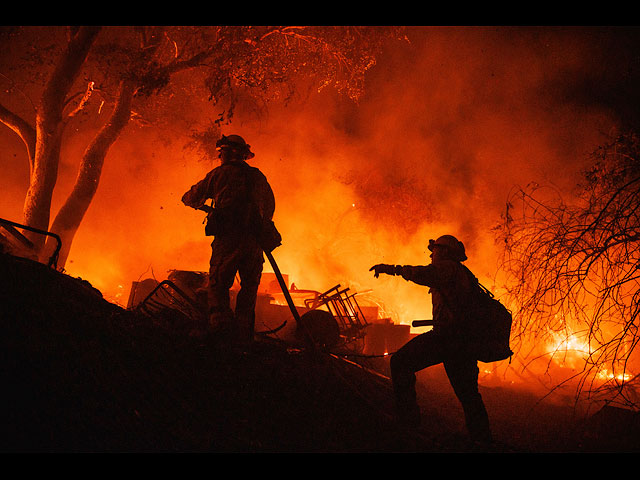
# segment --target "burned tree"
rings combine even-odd
[[[245,27],[240,26],[182,27],[144,27],[68,27],[66,39],[61,36],[62,27],[3,27],[4,46],[19,45],[19,39],[26,38],[20,59],[10,55],[12,48],[6,48],[0,62],[0,74],[9,87],[4,90],[13,97],[0,101],[0,121],[17,133],[24,142],[30,165],[30,183],[24,204],[23,217],[24,225],[54,232],[62,238],[63,246],[58,265],[63,268],[76,231],[97,190],[103,165],[109,149],[133,118],[152,124],[163,121],[159,111],[173,98],[188,99],[198,95],[209,101],[212,110],[218,109],[218,122],[230,121],[240,100],[248,97],[262,106],[274,99],[286,100],[298,89],[306,87],[311,91],[330,86],[355,99],[362,93],[364,75],[375,62],[375,56],[387,39],[397,37],[397,29],[373,27]],[[57,178],[62,146],[73,135],[89,135],[73,189],[55,218],[51,223],[51,201]],[[40,99],[31,112],[16,114],[18,91],[23,94],[20,98],[37,95]],[[47,258],[50,248],[41,236],[27,232],[42,260]],[[98,131],[82,127],[82,120],[103,121]],[[111,112],[105,122],[100,112]],[[181,78],[179,72],[190,72]],[[74,121],[74,129],[67,127]]]
[[[640,145],[637,134],[625,134],[595,152],[592,167],[584,173],[584,183],[579,186],[576,199],[569,204],[560,193],[536,185],[518,191],[508,200],[506,217],[498,230],[505,248],[503,269],[507,275],[508,293],[518,309],[514,325],[514,335],[524,347],[531,338],[544,345],[551,337],[562,338],[564,347],[550,354],[552,359],[568,354],[566,347],[575,341],[579,342],[584,366],[575,374],[579,393],[601,394],[627,405],[638,405],[636,396],[638,359],[640,296]]]
[[[99,31],[99,28],[84,28],[75,30],[70,29],[67,44],[42,93],[40,102],[35,109],[35,128],[30,123],[14,114],[4,107],[0,107],[0,119],[20,136],[27,148],[30,165],[30,183],[24,206],[24,224],[43,230],[48,229],[52,193],[56,182],[63,131],[74,112],[63,116],[68,94],[76,79],[92,45]],[[42,247],[43,238],[28,232],[26,236],[31,236],[36,247]]]

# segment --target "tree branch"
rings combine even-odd
[[[82,98],[76,107],[72,111],[67,114],[65,121],[68,121],[76,115],[81,111],[82,111],[88,102],[94,90],[95,83],[91,81],[87,84],[87,88]],[[74,97],[70,98],[67,103],[71,103],[72,98],[74,98],[81,93],[74,95]]]
[[[10,111],[0,103],[0,121],[16,133],[23,141],[27,150],[28,157],[31,171],[33,168],[33,161],[35,152],[36,136],[36,132],[35,128],[19,116]]]
[[[67,50],[56,67],[46,86],[42,96],[42,114],[45,116],[51,116],[53,121],[57,120],[62,111],[67,94],[80,67],[84,62],[89,49],[100,30],[100,27],[89,26],[79,28],[77,32],[72,35],[68,45]]]

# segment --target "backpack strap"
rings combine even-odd
[[[466,265],[462,265],[462,266],[468,275],[471,280],[473,285],[479,287],[480,290],[485,294],[494,299],[494,295],[490,290],[480,283],[478,279],[471,271]]]

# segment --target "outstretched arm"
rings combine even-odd
[[[394,275],[401,276],[406,280],[422,285],[429,286],[433,286],[437,281],[436,276],[437,274],[431,265],[424,266],[396,265],[378,264],[371,267],[369,271],[374,271],[374,275],[377,279],[381,273],[389,275]]]

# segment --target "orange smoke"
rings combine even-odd
[[[395,277],[374,278],[368,268],[377,263],[404,264],[428,264],[427,240],[445,233],[456,235],[468,246],[468,265],[488,288],[501,283],[495,277],[499,252],[490,229],[499,221],[508,193],[514,185],[550,181],[561,188],[574,185],[588,155],[602,140],[601,133],[612,128],[614,122],[598,109],[577,111],[547,90],[548,79],[587,60],[590,53],[580,42],[565,42],[561,36],[544,38],[514,30],[471,28],[428,28],[415,33],[412,45],[397,45],[385,53],[370,76],[367,94],[356,107],[327,90],[290,106],[273,105],[267,117],[256,117],[251,109],[238,107],[235,121],[221,132],[242,134],[257,156],[250,162],[266,173],[277,198],[275,221],[285,240],[274,253],[281,269],[299,288],[323,291],[339,283],[361,293],[360,301],[380,304],[382,315],[402,324],[432,316],[428,290]],[[108,298],[125,306],[131,282],[144,278],[165,279],[169,269],[207,271],[211,240],[204,236],[203,214],[181,205],[181,195],[216,164],[198,161],[193,152],[183,149],[184,137],[132,126],[113,146],[106,161],[98,193],[76,237],[66,267],[68,274],[88,280]],[[53,211],[58,208],[75,175],[71,159],[57,188]],[[214,115],[209,105],[202,105],[200,125],[206,125]],[[79,158],[81,146],[70,145],[65,159]],[[7,216],[16,218],[15,204]]]

